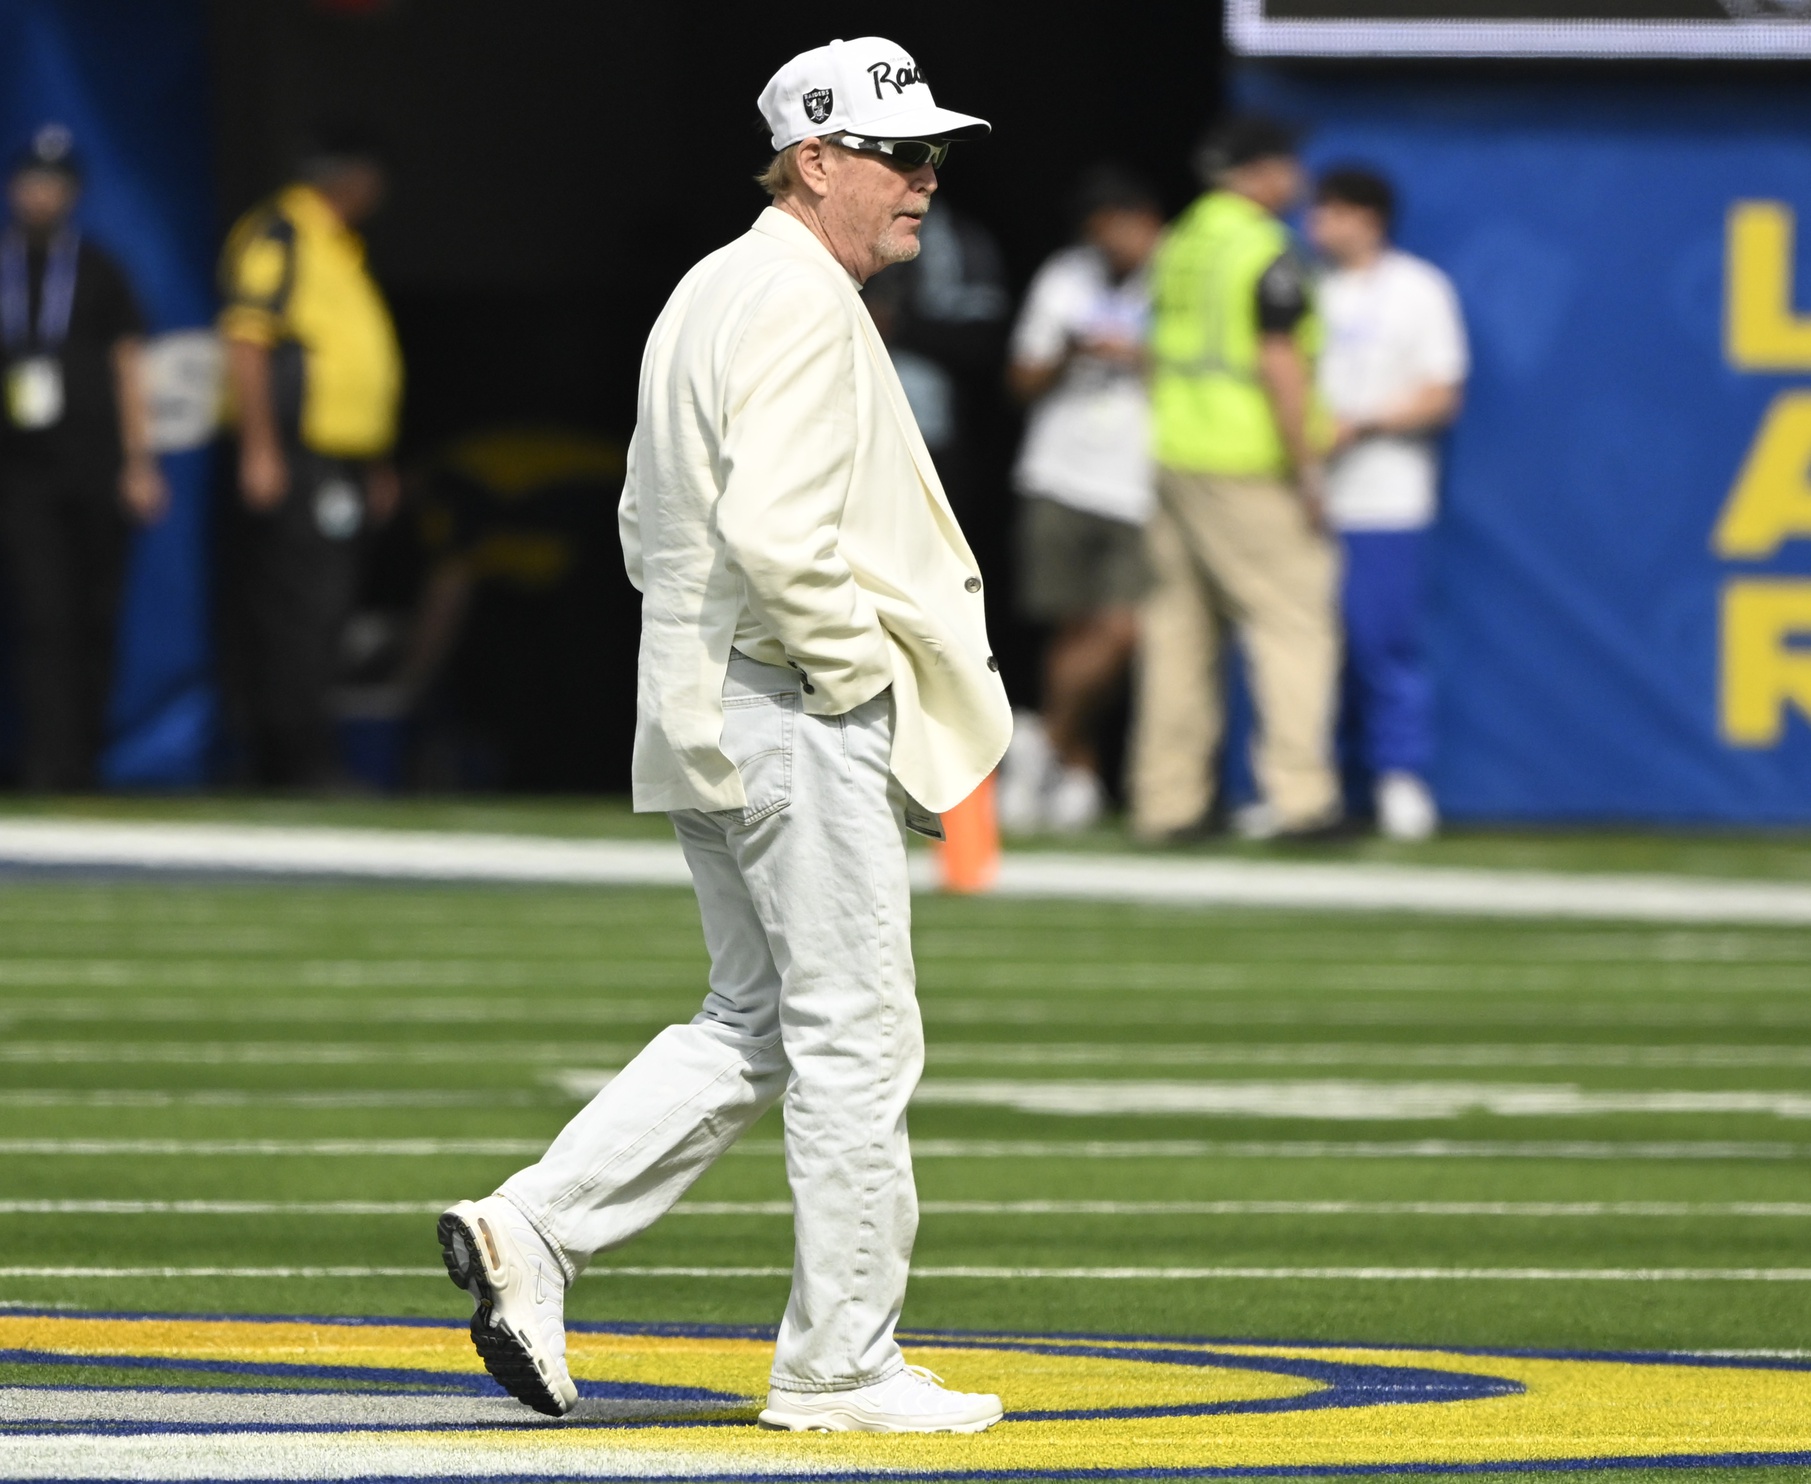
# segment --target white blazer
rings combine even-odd
[[[802,673],[807,714],[841,715],[890,686],[894,692],[893,774],[919,804],[938,813],[963,800],[997,764],[1011,735],[1010,709],[986,635],[980,573],[948,503],[885,347],[849,275],[801,222],[770,206],[745,235],[702,260],[677,286],[651,333],[644,355],[619,523],[629,579],[644,594],[632,794],[637,811],[738,809],[746,803],[739,772],[720,748],[723,683],[731,647]]]

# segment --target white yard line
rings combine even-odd
[[[279,1215],[394,1216],[439,1214],[453,1202],[389,1201],[284,1201],[79,1199],[61,1200],[4,1199],[0,1201],[0,1216],[32,1215],[218,1215],[222,1216]]]
[[[157,871],[218,872],[619,885],[690,885],[690,876],[677,845],[666,842],[579,840],[502,834],[307,827],[11,819],[0,823],[0,862],[47,867],[120,867]]]
[[[60,996],[40,997],[8,996],[0,1002],[0,1024],[31,1022],[112,1024],[174,1024],[477,1025],[520,1024],[525,1017],[546,1016],[563,1026],[579,1024],[619,1025],[627,1021],[663,1021],[686,1007],[689,997],[681,994],[663,1001],[602,996],[430,997],[275,995],[260,992],[254,997],[227,994],[204,998],[131,995],[100,997]],[[497,963],[486,976],[474,965],[468,983],[562,984],[582,970],[599,985],[636,981],[643,966],[627,960],[593,961],[576,966],[569,961]],[[195,966],[226,977],[234,965],[229,959],[199,961]],[[683,971],[702,995],[706,964],[686,964]],[[0,958],[0,986],[9,983],[21,960]],[[442,981],[424,974],[416,982],[431,988]],[[94,961],[62,959],[62,967],[86,965]],[[243,978],[226,981],[242,991],[248,986]],[[375,971],[390,967],[387,960],[368,964]],[[373,982],[396,982],[374,971]],[[166,960],[155,965],[160,973],[170,967]],[[122,988],[146,981],[127,979]]]
[[[937,1041],[927,1049],[932,1066],[1032,1067],[1317,1068],[1321,1067],[1414,1068],[1548,1068],[1733,1070],[1755,1068],[1811,1068],[1811,1046],[1516,1044],[1460,1043],[1434,1046],[1386,1043],[1175,1044],[1157,1045],[983,1043]],[[633,1056],[635,1046],[602,1046],[581,1042],[341,1042],[37,1041],[0,1041],[0,1060],[18,1063],[148,1063],[153,1064],[356,1065],[405,1059],[419,1064],[467,1063],[480,1054],[485,1060],[536,1063]],[[555,1080],[575,1086],[603,1072],[579,1067],[561,1071]],[[516,1023],[516,1017],[498,1014],[497,1023]]]
[[[1303,1267],[1214,1266],[1210,1267],[1059,1267],[947,1266],[912,1268],[914,1279],[1161,1281],[1265,1280],[1405,1281],[1430,1280],[1558,1282],[1579,1281],[1648,1282],[1811,1282],[1811,1268],[1663,1268]],[[272,1278],[317,1279],[445,1278],[443,1266],[202,1267],[20,1267],[0,1267],[0,1278],[119,1279]],[[590,1277],[658,1278],[790,1278],[793,1269],[780,1266],[593,1266],[586,1271]]]
[[[420,1065],[469,1065],[475,1061],[535,1064],[569,1062],[577,1059],[626,1060],[640,1048],[624,1045],[587,1045],[582,1042],[348,1042],[38,1041],[0,1040],[0,1064],[99,1064],[297,1066]]]
[[[135,1156],[154,1157],[297,1156],[320,1157],[539,1156],[545,1152],[548,1139],[329,1139],[307,1140],[254,1139],[56,1139],[0,1138],[0,1156]]]
[[[1811,1066],[1804,1048],[1532,1047],[1524,1056],[1514,1047],[1305,1046],[1203,1047],[1136,1048],[1050,1048],[956,1044],[932,1047],[931,1060],[950,1065],[1091,1066],[1220,1066],[1253,1067],[1337,1066],[1726,1068]],[[276,1065],[465,1064],[475,1059],[522,1064],[625,1060],[639,1050],[635,1045],[570,1041],[338,1042],[314,1041],[52,1041],[11,1038],[0,1042],[0,1062],[15,1064]],[[576,1079],[593,1074],[582,1066],[562,1075]]]
[[[1440,1139],[1388,1140],[1078,1140],[1074,1141],[929,1139],[912,1141],[913,1158],[1021,1159],[1280,1159],[1513,1159],[1683,1161],[1785,1161],[1811,1157],[1811,1145],[1774,1141],[1706,1140],[1462,1140]],[[780,1142],[748,1140],[731,1150],[751,1155],[784,1153]]]
[[[332,1266],[310,1267],[271,1266],[255,1267],[199,1266],[191,1267],[0,1266],[0,1278],[124,1279],[267,1278],[347,1279],[446,1277],[445,1266]]]
[[[945,1065],[1085,1066],[1188,1066],[1279,1067],[1316,1066],[1686,1068],[1811,1067],[1811,1045],[1632,1045],[1473,1043],[1438,1045],[1365,1042],[1190,1045],[1076,1043],[1060,1044],[945,1042],[929,1046],[930,1062]]]
[[[530,1446],[519,1433],[455,1435],[422,1442],[407,1434],[361,1433],[281,1435],[224,1430],[197,1437],[165,1433],[146,1436],[46,1435],[42,1432],[0,1435],[0,1478],[11,1480],[148,1480],[216,1484],[228,1480],[253,1480],[263,1484],[347,1484],[347,1480],[442,1484],[442,1480],[657,1481],[800,1477],[799,1467],[722,1447],[665,1447],[653,1450],[610,1443],[609,1434],[587,1431],[571,1438],[536,1436]],[[472,1418],[490,1415],[481,1398],[469,1398]]]
[[[159,1108],[182,1107],[289,1108],[320,1110],[395,1108],[456,1108],[544,1107],[558,1101],[560,1094],[514,1090],[452,1091],[430,1090],[376,1090],[265,1092],[239,1089],[176,1091],[121,1089],[0,1089],[0,1108]]]
[[[1422,1280],[1677,1282],[1690,1281],[1811,1282],[1811,1268],[1472,1268],[1444,1267],[1219,1267],[1084,1267],[1062,1268],[968,1267],[913,1268],[913,1278],[1136,1280],[1172,1281],[1245,1280],[1287,1280],[1403,1281]]]
[[[1398,911],[1467,915],[1702,923],[1811,924],[1811,885],[1709,878],[1509,871],[1471,868],[1015,853],[1004,858],[995,891],[996,896],[1371,912]],[[0,862],[23,866],[589,884],[684,886],[690,879],[677,845],[651,841],[572,840],[515,835],[310,827],[14,819],[0,822]],[[916,885],[933,887],[934,863],[922,854],[914,857]]]
[[[913,1102],[928,1106],[997,1107],[1035,1114],[1076,1116],[1165,1115],[1364,1121],[1446,1120],[1477,1112],[1500,1117],[1571,1118],[1629,1114],[1754,1114],[1794,1120],[1811,1119],[1811,1094],[1752,1090],[1684,1091],[1602,1091],[1561,1084],[1338,1080],[1238,1081],[1078,1080],[1046,1082],[1022,1080],[931,1080],[921,1083]]]
[[[706,965],[688,955],[681,962],[589,957],[505,957],[511,950],[501,949],[497,958],[473,960],[314,960],[264,954],[238,954],[224,947],[217,957],[144,957],[126,960],[64,954],[35,958],[12,953],[0,959],[0,988],[70,986],[141,991],[147,988],[226,991],[208,999],[9,999],[0,1012],[27,1014],[42,1008],[46,1019],[75,1020],[145,1018],[138,1006],[191,1006],[175,1019],[321,1019],[318,1007],[354,1003],[320,998],[318,992],[405,988],[537,990],[534,1000],[517,998],[517,1005],[544,1004],[539,992],[554,984],[569,990],[674,988],[688,991],[701,983]],[[483,1003],[485,1022],[497,1016],[497,1000],[468,998],[365,999],[385,1012],[377,1016],[350,1014],[343,1019],[435,1020],[445,1010],[450,1021],[470,1021],[472,1006]],[[262,996],[278,990],[307,990],[307,997],[271,1001]],[[652,1001],[613,1001],[612,1006],[647,1008]],[[284,1012],[272,1017],[264,1008],[276,1002]],[[567,997],[561,1001],[577,1009],[588,1002]],[[260,992],[257,1000],[236,998],[248,991]],[[668,1013],[665,1005],[650,1013]]]
[[[1704,1202],[1670,1201],[1527,1202],[1300,1200],[1020,1200],[1014,1201],[922,1200],[918,1207],[923,1216],[1186,1216],[1209,1217],[1268,1216],[1378,1216],[1574,1218],[1690,1218],[1811,1219],[1811,1202]],[[416,1216],[440,1214],[452,1201],[324,1201],[0,1199],[0,1216],[47,1215],[217,1215]],[[765,1201],[681,1201],[668,1214],[677,1217],[790,1217],[794,1212],[790,1200]]]
[[[925,1139],[912,1141],[914,1159],[1363,1159],[1731,1161],[1790,1161],[1811,1158],[1811,1145],[1780,1141],[1706,1140],[1353,1140],[1007,1140]],[[546,1139],[419,1139],[213,1140],[98,1138],[0,1138],[0,1157],[276,1157],[539,1157],[546,1149]],[[750,1139],[731,1146],[733,1155],[776,1158],[784,1152],[779,1140]]]
[[[1243,906],[1367,912],[1398,911],[1521,918],[1618,919],[1675,923],[1708,922],[1811,924],[1811,886],[1725,879],[1332,863],[1322,864],[1111,857],[1023,853],[1005,857],[995,890],[997,895],[1020,898],[1075,898],[1183,905]]]

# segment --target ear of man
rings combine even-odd
[[[835,153],[834,148],[821,138],[810,136],[778,152],[755,180],[772,199],[779,200],[803,191],[820,198],[829,193],[829,170],[835,168],[827,163]]]

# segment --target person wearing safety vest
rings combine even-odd
[[[1198,161],[1211,188],[1177,219],[1157,252],[1152,271],[1151,390],[1159,505],[1146,535],[1153,584],[1145,606],[1131,777],[1134,830],[1146,841],[1184,840],[1207,832],[1216,818],[1214,772],[1223,729],[1222,662],[1229,635],[1236,632],[1245,658],[1257,720],[1253,762],[1262,797],[1235,821],[1247,836],[1309,838],[1338,831],[1342,817],[1332,738],[1339,659],[1337,547],[1327,532],[1313,362],[1319,339],[1307,262],[1279,217],[1299,199],[1304,183],[1293,130],[1271,119],[1235,118],[1211,136]]]

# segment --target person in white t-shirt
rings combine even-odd
[[[1052,255],[1033,279],[1012,340],[1009,379],[1013,392],[1031,407],[1013,481],[1021,500],[1019,606],[1026,617],[1052,629],[1045,655],[1041,713],[1015,717],[1015,738],[1003,768],[998,804],[1002,826],[1012,832],[1085,829],[1101,815],[1105,799],[1094,735],[1096,716],[1129,663],[1137,641],[1136,609],[1147,585],[1141,537],[1154,500],[1143,345],[1149,309],[1144,270],[1163,228],[1163,214],[1152,191],[1115,168],[1102,168],[1085,178],[1076,198],[1080,243]]]
[[[1328,515],[1345,548],[1343,609],[1347,653],[1346,698],[1365,769],[1373,780],[1379,830],[1392,839],[1427,839],[1439,825],[1436,804],[1426,781],[1432,753],[1432,688],[1421,641],[1426,534],[1436,515],[1438,467],[1435,438],[1458,415],[1469,365],[1466,336],[1455,289],[1440,269],[1391,245],[1394,196],[1389,182],[1368,170],[1342,167],[1320,177],[1308,228],[1315,245],[1332,266],[1320,284],[1319,301],[1327,338],[1319,366],[1320,391],[1335,420],[1335,443],[1327,480]]]

